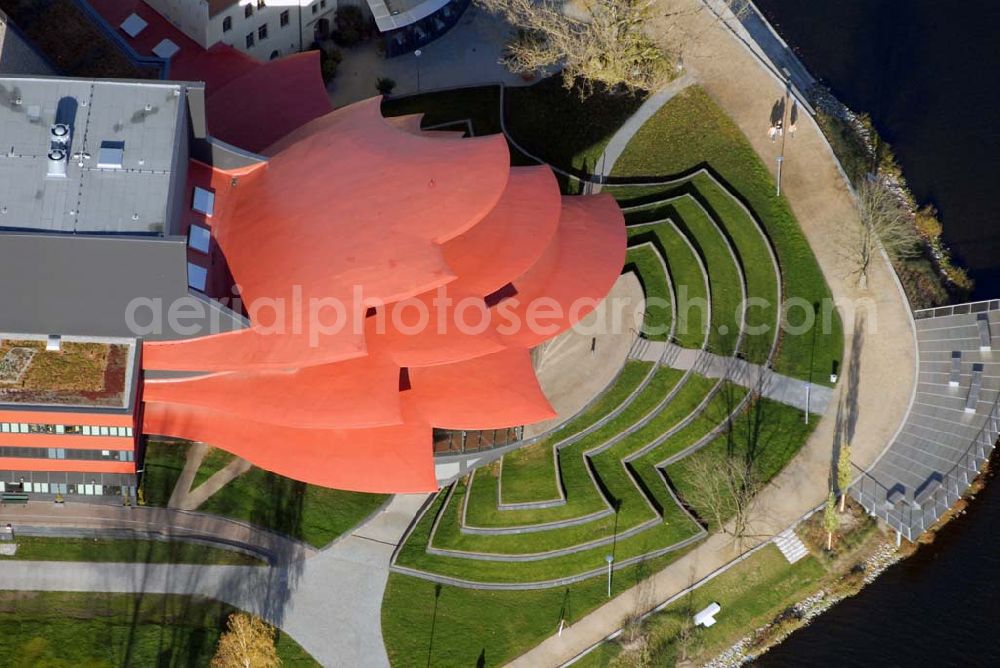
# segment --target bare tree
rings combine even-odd
[[[227,631],[220,637],[217,649],[211,663],[212,668],[275,668],[282,663],[276,653],[274,628],[256,616],[241,612],[229,615]]]
[[[893,261],[919,254],[920,238],[912,216],[905,208],[897,194],[882,180],[874,176],[863,180],[858,189],[858,204],[861,224],[850,249],[859,285],[863,288],[867,288],[868,276],[871,264],[881,246]]]
[[[565,86],[571,88],[578,83],[582,96],[590,95],[595,82],[612,89],[619,87],[649,91],[656,90],[671,80],[674,71],[673,58],[646,33],[646,25],[651,17],[654,0],[579,0],[569,12],[565,0],[476,0],[485,9],[504,18],[517,29],[516,36],[508,42],[505,63],[515,73],[530,74],[553,67],[561,67]]]
[[[840,446],[836,473],[838,490],[840,494],[840,512],[844,512],[847,492],[852,476],[850,447],[849,443],[844,442]]]
[[[727,452],[720,458],[692,457],[688,465],[694,488],[694,498],[688,500],[695,503],[701,513],[708,514],[704,518],[717,526],[721,532],[731,535],[741,545],[751,534],[751,517],[756,504],[756,496],[762,485],[755,466],[748,466],[742,456],[735,456]]]

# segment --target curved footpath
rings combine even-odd
[[[844,246],[848,226],[858,224],[854,202],[826,141],[811,116],[801,111],[796,135],[786,141],[781,187],[814,252],[841,311],[845,334],[845,356],[835,397],[812,437],[784,471],[762,492],[752,530],[761,537],[744,542],[744,550],[769,539],[823,502],[827,494],[839,402],[843,401],[853,424],[851,441],[853,462],[864,469],[874,462],[906,417],[915,381],[915,336],[909,307],[888,262],[880,259],[871,270],[868,290],[858,290]],[[682,48],[684,67],[740,127],[772,173],[776,172],[780,142],[771,142],[767,135],[772,105],[785,94],[785,86],[698,0],[661,0],[654,14],[660,18],[651,27]],[[626,617],[661,603],[740,555],[740,551],[731,538],[717,533],[639,588],[630,589],[512,662],[510,666],[560,666],[619,628]],[[859,300],[871,300],[868,313],[853,307]]]
[[[197,595],[214,598],[260,615],[289,634],[321,664],[380,668],[389,665],[380,630],[381,601],[391,556],[410,521],[426,498],[425,494],[397,496],[360,527],[309,558],[297,558],[272,566],[222,566],[122,563],[44,562],[5,560],[0,563],[0,590],[117,592]],[[239,535],[241,523],[205,515],[162,510],[147,514],[175,527],[195,517],[198,530],[215,530],[231,536]],[[0,521],[21,524],[51,520],[52,513],[75,509],[70,505],[57,511],[4,508]],[[110,518],[111,511],[125,512],[129,510],[111,507],[102,525],[123,527],[123,517]],[[308,549],[284,537],[286,549]],[[264,532],[257,530],[248,540],[265,540]],[[75,520],[64,515],[60,526],[71,526]],[[79,518],[78,526],[96,526],[85,518]]]

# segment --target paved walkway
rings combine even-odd
[[[182,594],[208,596],[263,616],[289,634],[323,666],[382,667],[389,666],[381,635],[380,610],[391,554],[426,496],[422,495],[395,496],[385,508],[362,527],[316,554],[308,558],[298,558],[274,567],[147,564],[66,563],[19,561],[0,561],[0,590],[73,591]],[[95,505],[80,509],[84,504],[68,504],[58,511],[47,512],[31,502],[24,510],[4,508],[0,521],[17,523],[23,521],[54,522],[53,515],[67,509],[62,520],[84,522],[99,517],[108,525],[120,525],[138,521],[96,510]],[[154,509],[165,527],[183,523],[185,514],[165,509]],[[215,521],[214,529],[229,532],[228,524]]]
[[[763,541],[777,534],[825,499],[838,422],[837,405],[843,398],[855,424],[852,451],[854,462],[863,469],[873,462],[896,433],[907,412],[915,380],[915,339],[908,306],[886,261],[873,266],[867,292],[858,289],[851,275],[850,260],[840,251],[845,225],[857,224],[854,203],[826,143],[812,119],[803,114],[795,138],[786,142],[782,188],[840,305],[846,340],[844,373],[825,416],[802,451],[762,493],[752,528]],[[779,144],[766,137],[772,105],[783,96],[785,86],[697,0],[662,0],[654,13],[664,22],[650,26],[681,47],[684,66],[736,122],[774,175]],[[512,662],[512,666],[556,666],[564,663],[616,630],[627,616],[665,600],[739,555],[739,549],[729,537],[714,535],[638,589],[629,590]],[[868,299],[868,314],[855,306]]]
[[[636,132],[670,100],[681,90],[695,82],[691,74],[685,73],[658,92],[648,97],[636,111],[612,136],[601,155],[596,162],[596,172],[594,176],[601,180],[610,176],[615,165]],[[590,186],[590,192],[600,192],[601,186],[598,182]]]
[[[550,430],[576,415],[614,381],[625,362],[641,325],[644,297],[641,284],[634,273],[630,272],[619,277],[604,301],[592,312],[564,333],[535,349],[535,371],[543,391],[557,413],[557,417],[524,427],[524,438],[529,438]]]
[[[405,95],[449,87],[470,86],[501,82],[507,85],[525,85],[529,83],[519,76],[511,73],[499,62],[510,30],[510,25],[472,5],[466,12],[455,27],[439,39],[421,48],[421,57],[409,54],[387,59],[378,54],[373,43],[343,50],[344,57],[337,74],[328,87],[331,102],[336,107],[378,95],[375,84],[378,77],[389,77],[397,83],[393,95]]]
[[[654,362],[664,360],[671,368],[683,370],[695,369],[699,374],[711,378],[725,377],[741,386],[760,390],[765,397],[811,413],[824,415],[834,396],[834,389],[776,373],[758,365],[741,360],[704,351],[683,348],[663,342],[649,341],[646,345],[637,349],[636,359]],[[674,350],[664,355],[668,346]]]
[[[0,524],[11,523],[15,529],[31,527],[50,527],[101,530],[129,530],[140,536],[174,539],[188,539],[233,546],[259,554],[275,563],[289,563],[318,553],[309,545],[253,525],[219,516],[168,508],[138,507],[68,502],[62,505],[45,501],[30,501],[25,505],[0,506]]]

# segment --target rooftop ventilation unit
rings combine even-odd
[[[47,156],[47,177],[54,178],[66,178],[66,173],[67,157],[65,151],[61,149],[51,149]]]
[[[68,145],[70,138],[70,129],[67,124],[53,124],[50,129],[50,140],[53,147],[58,147],[62,148]]]

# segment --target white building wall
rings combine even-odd
[[[144,0],[152,7],[206,49],[219,42],[226,43],[262,61],[268,60],[276,53],[281,57],[308,48],[313,43],[316,27],[320,20],[327,19],[331,27],[338,4],[338,0],[267,0],[262,4],[257,0],[239,0],[230,7],[210,17],[206,0]],[[288,11],[288,24],[281,26],[281,14]],[[260,38],[261,27],[267,25],[266,37]],[[253,34],[253,45],[247,46],[247,36]],[[252,6],[251,16],[246,16],[246,5]],[[353,0],[340,0],[345,4],[360,4]],[[225,31],[227,17],[231,28]]]
[[[208,27],[209,19],[207,2],[203,0],[145,0],[145,2],[193,40],[203,47],[207,48],[212,45],[208,40]]]

